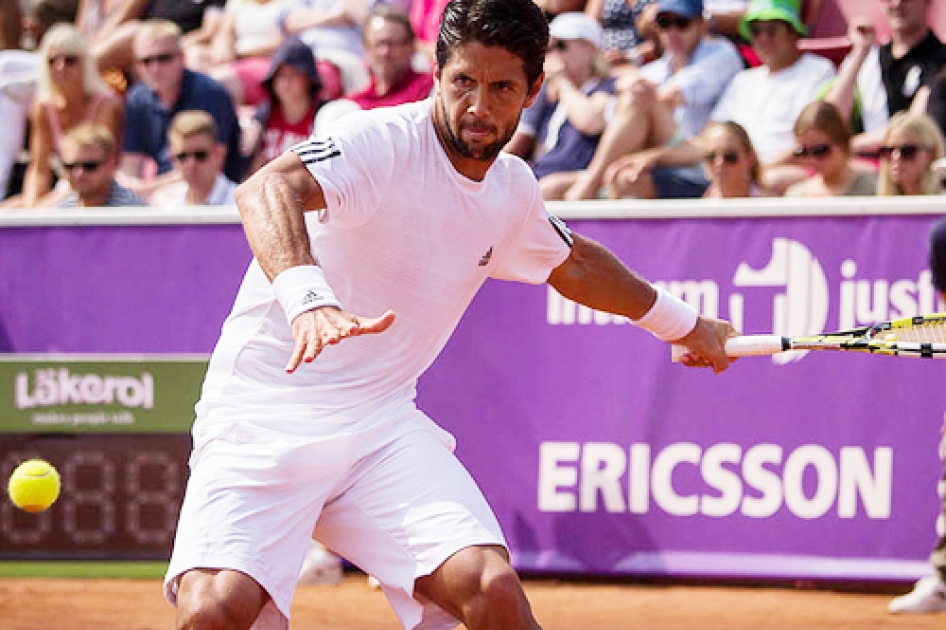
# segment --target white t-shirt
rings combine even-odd
[[[864,130],[869,132],[884,128],[889,122],[889,115],[886,90],[883,80],[879,57],[879,46],[873,46],[867,55],[858,73],[856,83],[860,98],[861,112]],[[853,59],[849,55],[842,64],[842,69],[848,64],[853,63]]]
[[[793,128],[798,117],[805,106],[814,101],[821,86],[836,75],[835,68],[831,61],[823,57],[809,53],[803,53],[797,62],[788,68],[772,73],[765,65],[745,70],[738,73],[723,93],[711,116],[714,121],[735,121],[745,128],[761,161],[768,162],[778,157],[793,146],[794,140]]]
[[[519,158],[501,152],[481,182],[469,180],[454,169],[435,133],[430,100],[351,114],[336,122],[329,136],[313,138],[293,148],[323,188],[327,209],[306,215],[313,253],[345,309],[362,316],[378,316],[390,309],[396,313],[395,323],[384,333],[351,338],[324,349],[316,360],[287,375],[284,370],[294,344],[289,323],[257,261],[251,264],[212,357],[198,409],[198,424],[243,418],[308,439],[352,432],[381,421],[413,404],[416,381],[440,352],[481,285],[488,277],[541,284],[569,255],[570,232],[547,213],[532,170]]]
[[[188,205],[186,197],[189,186],[186,182],[178,181],[164,186],[155,191],[151,198],[151,205],[172,210]],[[237,185],[221,173],[215,179],[213,187],[202,205],[231,205],[235,204],[234,195]]]

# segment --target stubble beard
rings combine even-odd
[[[458,132],[453,128],[451,119],[448,117],[446,105],[441,94],[439,99],[440,117],[443,123],[443,128],[445,133],[444,140],[448,143],[450,148],[465,158],[486,162],[492,162],[499,154],[512,137],[513,133],[509,131],[496,141],[480,148],[475,149],[461,139]]]

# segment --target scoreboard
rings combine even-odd
[[[188,472],[193,412],[206,366],[206,357],[0,355],[0,476],[4,484],[18,463],[31,458],[44,458],[59,470],[63,486],[57,502],[45,512],[32,515],[16,509],[5,495],[0,505],[0,560],[49,559],[165,560],[169,557]]]

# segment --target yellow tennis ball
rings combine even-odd
[[[44,460],[33,459],[22,462],[13,472],[8,483],[8,494],[14,505],[23,510],[30,513],[42,512],[51,506],[59,496],[60,490],[60,476],[54,467]]]

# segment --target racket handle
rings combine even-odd
[[[725,349],[728,356],[733,357],[771,355],[790,349],[790,342],[788,338],[776,335],[745,335],[728,339],[725,344]],[[686,346],[675,344],[672,347],[672,358],[673,362],[679,362],[680,358],[689,351]]]

